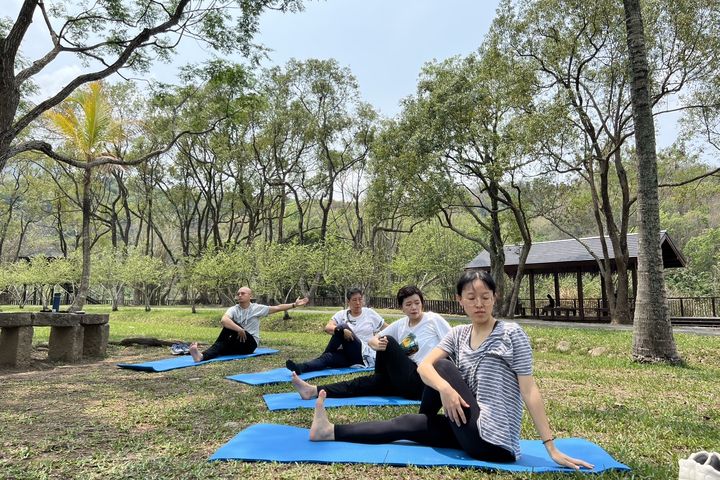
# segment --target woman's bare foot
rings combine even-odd
[[[306,382],[298,376],[296,372],[291,372],[292,377],[291,380],[293,387],[297,390],[300,395],[302,399],[306,400],[314,398],[318,396],[317,387]]]
[[[189,352],[195,362],[199,362],[203,360],[203,355],[199,352],[197,342],[195,342],[191,344],[189,348]]]
[[[310,430],[310,441],[334,441],[334,425],[329,422],[324,405],[324,401],[326,397],[326,392],[321,390],[316,401],[313,420]]]

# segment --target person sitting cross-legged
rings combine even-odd
[[[189,352],[195,362],[206,361],[220,356],[249,354],[255,351],[260,341],[260,319],[270,314],[290,309],[307,304],[308,298],[298,298],[294,303],[271,306],[251,303],[252,291],[249,287],[244,286],[239,288],[236,294],[237,305],[229,308],[221,319],[222,330],[213,345],[201,353],[196,342],[191,344]]]
[[[404,286],[397,293],[397,300],[405,316],[392,323],[369,341],[368,345],[376,351],[375,370],[372,375],[359,377],[351,380],[318,386],[306,382],[293,372],[292,383],[303,399],[315,398],[320,390],[324,390],[328,397],[348,397],[378,395],[394,395],[418,401],[421,397],[424,385],[417,371],[417,366],[451,329],[446,320],[436,313],[424,311],[424,299],[422,291],[415,286]]]
[[[332,336],[323,353],[315,359],[302,363],[297,363],[290,359],[286,360],[286,367],[297,374],[331,368],[340,368],[361,365],[372,367],[375,361],[375,350],[368,345],[368,341],[379,331],[388,326],[383,319],[373,309],[364,307],[364,295],[362,289],[354,288],[348,291],[346,296],[349,308],[336,313],[327,324],[323,330]]]

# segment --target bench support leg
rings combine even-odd
[[[3,327],[0,331],[0,364],[18,367],[24,367],[30,365],[32,345],[33,331],[33,326],[25,326],[21,327]]]
[[[107,349],[109,334],[109,324],[98,324],[94,325],[85,325],[83,335],[83,357],[104,357]]]
[[[51,327],[49,345],[48,360],[55,361],[78,362],[81,360],[83,347],[83,327],[77,324],[76,326],[62,327],[55,326]]]

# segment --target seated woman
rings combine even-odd
[[[369,346],[376,351],[375,370],[373,375],[361,377],[346,381],[320,386],[311,385],[293,373],[291,382],[304,400],[316,397],[319,390],[324,390],[328,397],[348,397],[372,395],[395,395],[418,401],[421,397],[424,385],[417,371],[417,366],[434,347],[441,341],[451,328],[444,318],[434,312],[424,312],[424,298],[422,292],[415,286],[404,286],[397,293],[397,301],[406,316],[399,319],[368,341]]]
[[[587,462],[567,456],[556,448],[539,390],[532,375],[532,353],[528,337],[518,324],[495,319],[492,314],[495,298],[495,282],[487,272],[464,272],[457,284],[457,297],[472,323],[456,326],[427,356],[417,369],[426,387],[423,394],[419,414],[404,415],[388,421],[376,421],[342,425],[334,425],[329,422],[323,403],[326,396],[321,390],[317,400],[310,436],[311,441],[343,441],[359,443],[385,443],[400,440],[410,440],[427,446],[457,448],[479,460],[499,462],[514,462],[521,456],[519,443],[523,400],[550,457],[557,463],[577,469],[581,467],[592,468]],[[437,414],[442,405],[445,415]]]
[[[375,358],[375,351],[368,346],[368,341],[379,331],[388,326],[383,319],[373,309],[364,307],[364,295],[362,289],[354,288],[348,291],[346,297],[349,308],[338,312],[333,316],[323,330],[332,336],[324,352],[319,357],[304,363],[297,363],[290,359],[286,360],[286,368],[298,374],[330,368],[341,368],[356,365],[374,366]]]

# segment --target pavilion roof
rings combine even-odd
[[[603,256],[601,242],[601,236],[576,239],[567,239],[532,243],[524,269],[542,273],[567,272],[573,271],[596,272],[600,270],[596,261],[589,251],[594,252],[601,260]],[[664,268],[685,267],[686,260],[666,231],[660,231],[661,245]],[[518,263],[522,245],[510,245],[504,247],[505,257],[505,271],[510,274],[517,270]],[[626,235],[629,254],[629,267],[637,266],[638,238],[637,232]],[[466,265],[465,269],[490,269],[490,254],[484,250],[474,259]],[[612,243],[606,235],[608,254],[611,259],[615,258]]]

